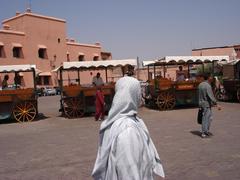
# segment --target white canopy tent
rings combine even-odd
[[[159,62],[163,61],[163,62],[176,64],[181,63],[206,63],[216,61],[229,61],[229,56],[167,56],[159,60],[158,61],[158,62],[161,61]]]
[[[32,68],[36,70],[36,65],[26,64],[24,65],[4,65],[0,66],[0,72],[3,73],[13,72],[24,71],[31,71],[32,69]]]
[[[68,62],[64,62],[62,66],[64,70],[65,69],[82,68],[99,68],[116,67],[121,67],[126,65],[137,66],[137,60],[135,59],[125,59],[123,60],[111,60],[93,61],[78,61]]]
[[[158,60],[150,61],[143,61],[143,66],[153,66],[155,64],[161,64],[166,65],[177,64],[175,65],[182,64],[196,64],[207,63],[216,61],[220,62],[224,61],[227,62],[229,61],[229,56],[167,56]]]
[[[222,62],[229,62],[229,56],[166,56],[162,58],[157,60],[149,61],[143,61],[143,66],[147,67],[149,72],[149,68],[153,68],[153,74],[157,73],[156,72],[156,67],[161,67],[165,68],[166,67],[172,66],[172,67],[180,65],[186,65],[188,69],[188,74],[193,71],[192,65],[196,65],[201,64],[202,66],[203,72],[204,70],[204,64],[207,63],[211,63],[212,67],[213,70],[215,62],[219,63]],[[164,77],[166,76],[166,71],[163,69]]]
[[[80,80],[80,73],[81,71],[96,70],[104,70],[106,75],[106,82],[108,82],[108,69],[114,70],[112,72],[112,73],[117,69],[128,66],[136,67],[138,63],[137,64],[137,59],[123,59],[119,60],[107,60],[89,61],[81,61],[63,62],[64,63],[60,66],[53,70],[53,72],[60,72],[60,80],[62,77],[62,71],[77,71],[78,73],[78,79]],[[124,70],[119,71],[122,72],[124,72]],[[111,78],[113,78],[112,76]],[[80,83],[80,81],[78,82]]]
[[[153,64],[158,60],[149,60],[145,61],[142,61],[142,65],[144,66],[148,66],[149,64]]]
[[[35,79],[37,71],[36,66],[37,65],[29,64],[25,64],[21,65],[0,65],[0,73],[15,73],[17,72],[19,76],[23,76],[22,77],[25,75],[21,72],[30,72],[32,73],[33,81],[33,85],[35,90],[36,88],[36,79]],[[25,88],[28,87],[28,86],[24,85],[21,87]],[[28,84],[30,88],[30,86],[31,82],[28,82]],[[16,83],[13,87],[13,88],[17,87]],[[10,90],[12,88],[11,86]]]
[[[233,60],[228,62],[223,62],[219,64],[223,65],[234,65],[238,63],[239,61],[240,63],[240,59],[235,59],[237,60]]]

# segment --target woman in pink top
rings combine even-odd
[[[97,87],[96,96],[95,105],[96,109],[95,114],[95,118],[96,122],[98,120],[103,120],[104,116],[104,104],[105,106],[104,98],[104,94],[103,94],[101,86],[99,86]]]

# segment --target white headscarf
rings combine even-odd
[[[132,118],[138,121],[140,128],[142,128],[149,137],[150,144],[150,148],[151,156],[153,156],[154,172],[164,178],[164,174],[162,166],[160,162],[160,159],[157,152],[155,147],[150,137],[147,129],[144,123],[141,119],[137,117],[137,110],[140,105],[141,101],[141,91],[140,82],[136,79],[132,77],[127,77],[127,76],[118,80],[115,86],[115,93],[110,111],[107,119],[102,122],[100,129],[100,140],[97,158],[95,164],[92,175],[96,179],[102,179],[98,177],[105,177],[106,169],[107,165],[112,143],[119,133],[123,131],[121,124],[121,121],[124,121],[125,118]],[[113,124],[113,123],[117,124],[109,131]],[[117,121],[118,123],[114,123]]]
[[[100,129],[100,133],[104,131],[105,129],[109,127],[117,120],[123,117],[129,116],[133,116],[137,114],[137,110],[140,104],[141,100],[141,89],[140,84],[138,80],[132,77],[127,77],[127,76],[118,80],[115,86],[115,94],[110,111],[109,112],[108,118],[102,123]]]

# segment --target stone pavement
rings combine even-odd
[[[92,179],[90,176],[96,156],[98,139],[98,130],[101,122],[96,122],[93,117],[87,117],[79,119],[66,119],[60,116],[58,111],[59,105],[59,96],[43,97],[39,99],[39,112],[44,114],[40,120],[34,122],[21,124],[15,123],[1,122],[0,127],[0,180],[87,180]],[[196,122],[196,117],[197,109],[180,109],[162,112],[141,108],[139,113],[146,123],[163,163],[166,175],[166,180],[201,180],[205,179],[216,180],[236,180],[240,179],[240,117],[240,103],[221,103],[223,110],[218,111],[214,108],[214,120],[210,131],[214,134],[211,138],[203,139],[199,137],[200,126]]]

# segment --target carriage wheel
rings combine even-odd
[[[162,110],[169,110],[174,108],[175,106],[175,99],[174,95],[170,92],[161,92],[158,96],[157,98],[157,102],[156,102],[159,109]]]
[[[218,89],[215,93],[215,95],[216,99],[220,101],[224,101],[225,100],[225,96],[226,96],[224,93],[219,90]]]
[[[63,106],[65,115],[69,118],[73,118],[82,117],[84,114],[84,107],[83,100],[80,98],[67,98],[69,99],[64,99],[63,102]]]
[[[237,91],[237,98],[240,103],[240,87]]]
[[[37,111],[34,105],[33,104],[33,103],[25,101],[25,102],[18,103],[17,106],[16,104],[13,110],[13,115],[16,121],[17,120],[18,122],[22,122],[31,121],[36,117]]]

